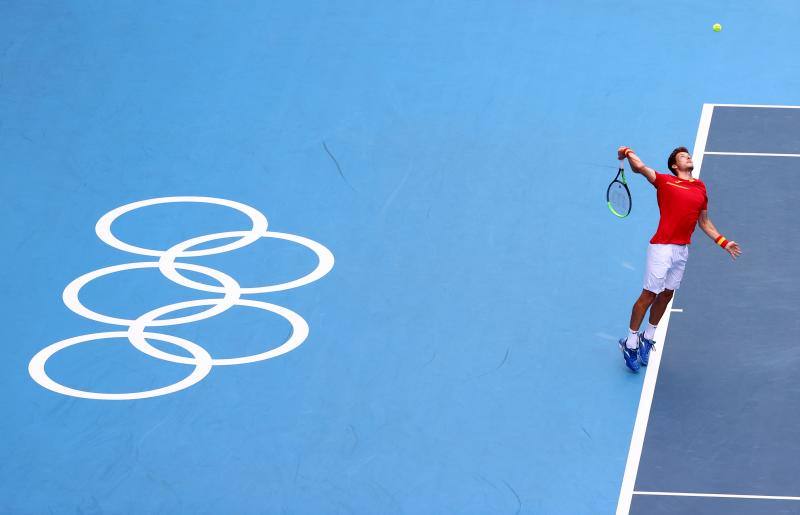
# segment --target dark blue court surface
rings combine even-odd
[[[595,515],[615,512],[645,374],[628,374],[616,346],[641,285],[645,250],[659,220],[653,188],[639,176],[630,177],[633,211],[623,220],[610,214],[604,200],[619,145],[628,145],[660,171],[673,147],[692,144],[704,102],[800,105],[800,70],[796,58],[800,5],[796,0],[751,3],[726,1],[376,0],[208,0],[0,0],[0,328],[0,515],[79,514],[268,515]],[[657,392],[651,426],[670,449],[659,451],[649,433],[636,489],[800,496],[777,453],[794,456],[792,404],[798,395],[788,375],[798,282],[788,275],[794,255],[792,158],[708,155],[702,171],[711,191],[712,218],[725,233],[742,241],[746,255],[734,265],[700,234],[687,271],[664,356],[665,391],[681,391],[672,401]],[[713,151],[797,153],[796,112],[726,109],[715,113],[707,147]],[[670,352],[709,336],[725,339],[725,352],[700,347],[686,360]],[[689,415],[718,414],[711,422],[660,415],[671,401]],[[713,350],[713,358],[741,363],[682,366]],[[728,467],[722,473],[697,472],[716,463]],[[712,501],[669,498],[673,506]],[[643,503],[660,499],[634,495],[634,510]]]
[[[709,130],[701,175],[709,190],[709,214],[726,236],[742,245],[745,254],[735,262],[713,245],[693,245],[686,279],[673,305],[682,311],[671,314],[635,483],[631,514],[770,514],[800,513],[800,475],[796,474],[800,455],[797,407],[800,403],[800,348],[795,340],[800,324],[795,307],[800,304],[797,221],[800,217],[798,176],[800,161],[800,142],[800,109],[706,106],[711,128],[701,126],[700,132]]]

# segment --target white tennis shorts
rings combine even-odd
[[[643,289],[650,291],[657,294],[666,289],[675,290],[679,288],[684,272],[689,252],[689,245],[665,244],[650,244],[647,251],[646,268]]]

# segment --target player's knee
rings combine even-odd
[[[647,306],[651,305],[654,301],[656,297],[656,294],[648,290],[643,290],[639,298],[639,302]]]
[[[674,292],[674,290],[664,289],[666,290],[662,291],[659,295],[659,298],[667,302],[671,300],[673,296]]]

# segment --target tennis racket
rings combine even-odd
[[[624,174],[624,160],[619,160],[618,171],[615,179],[608,185],[606,197],[609,210],[616,216],[620,218],[626,218],[631,211],[632,201],[629,189]]]

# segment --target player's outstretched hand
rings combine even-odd
[[[621,160],[625,158],[626,157],[625,152],[630,148],[626,146],[620,146],[618,149],[618,159]]]
[[[742,252],[740,246],[734,241],[730,241],[725,247],[725,249],[731,256],[735,260],[739,256],[740,256]]]

